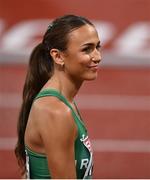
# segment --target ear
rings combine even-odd
[[[62,54],[60,50],[56,49],[51,49],[50,51],[50,55],[51,55],[55,63],[61,66],[65,65],[64,64],[64,59]]]

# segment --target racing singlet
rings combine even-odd
[[[71,109],[72,115],[77,126],[78,131],[77,138],[76,138],[74,146],[75,150],[75,157],[76,171],[77,179],[90,179],[92,178],[93,164],[93,159],[91,145],[90,141],[88,137],[87,131],[82,121],[79,113],[76,113],[70,104],[64,96],[57,91],[52,89],[45,89],[39,93],[35,99],[35,100],[42,97],[49,96],[54,96],[58,98],[58,99],[62,101]],[[26,164],[27,178],[38,179],[51,179],[50,171],[48,168],[48,164],[46,155],[44,154],[37,153],[33,151],[28,147],[26,145],[25,149],[26,155]]]

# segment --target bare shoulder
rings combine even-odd
[[[37,99],[33,104],[32,110],[40,121],[39,115],[40,116],[45,117],[45,119],[46,117],[45,122],[47,118],[46,119],[47,116],[50,122],[51,118],[51,117],[55,119],[56,116],[58,120],[58,117],[62,117],[62,121],[66,121],[65,120],[69,121],[64,117],[70,118],[68,117],[70,117],[71,119],[72,115],[70,108],[57,98],[52,96],[48,96],[50,97],[45,97]],[[43,120],[42,121],[43,123]]]
[[[44,97],[35,101],[32,108],[32,111],[35,117],[34,118],[38,122],[35,124],[38,124],[38,128],[40,132],[44,139],[49,136],[53,137],[56,133],[56,131],[58,136],[62,136],[63,135],[65,131],[66,137],[67,139],[67,134],[70,138],[70,135],[75,136],[76,136],[77,129],[73,118],[72,113],[69,107],[67,106],[61,101],[55,97]]]

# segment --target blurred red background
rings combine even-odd
[[[14,152],[14,148],[16,141],[16,126],[19,110],[21,103],[22,90],[26,73],[29,54],[34,46],[41,41],[41,38],[51,20],[59,16],[66,14],[75,14],[84,16],[88,18],[95,24],[102,42],[102,54],[103,58],[99,70],[99,75],[96,81],[90,82],[85,82],[76,98],[76,100],[81,110],[81,113],[89,131],[93,146],[94,152],[94,178],[150,178],[150,133],[149,129],[150,125],[150,43],[149,39],[150,25],[150,0],[128,0],[124,1],[114,0],[64,0],[60,1],[48,0],[32,0],[28,1],[10,0],[0,1],[0,125],[0,178],[20,178],[20,174]]]

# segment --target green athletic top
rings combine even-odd
[[[76,170],[76,174],[78,179],[91,179],[92,177],[93,163],[92,151],[90,142],[87,133],[87,131],[82,121],[79,113],[77,114],[69,103],[64,96],[55,90],[51,89],[45,89],[39,93],[35,99],[35,100],[42,97],[49,96],[54,96],[58,98],[58,99],[62,101],[71,109],[72,115],[77,126],[78,132],[77,138],[76,138],[74,147],[75,149],[75,158]],[[48,168],[48,164],[46,155],[34,152],[28,147],[26,146],[25,150],[26,152],[26,162],[27,178],[45,179],[49,179],[51,178],[50,171]]]

